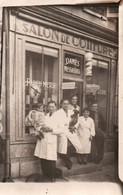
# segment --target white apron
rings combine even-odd
[[[58,153],[66,154],[67,153],[67,149],[68,143],[67,144],[68,139],[69,139],[71,143],[72,143],[76,150],[77,151],[79,151],[81,148],[81,144],[76,133],[73,133],[73,134],[69,131],[68,126],[69,128],[69,123],[71,118],[70,117],[73,113],[73,111],[69,110],[68,111],[68,117],[66,114],[64,110],[62,109],[61,109],[56,112],[58,121],[59,121],[59,126],[63,129],[63,133],[58,136]]]
[[[76,110],[80,111],[80,107],[77,105],[76,104],[76,108],[71,104],[69,104],[69,109],[72,110]]]
[[[82,146],[80,150],[76,153],[86,154],[90,153],[91,149],[91,141],[89,140],[90,136],[95,136],[95,129],[94,122],[92,118],[88,117],[87,120],[82,116],[80,117],[79,118],[77,125],[78,125],[77,130],[78,137],[81,143],[81,147]]]
[[[57,160],[57,134],[61,133],[62,131],[58,125],[57,123],[56,112],[51,115],[53,116],[49,116],[49,114],[47,114],[45,118],[45,122],[46,126],[47,126],[53,129],[53,132],[44,133],[44,138],[40,141],[41,140],[37,140],[37,142],[35,150],[34,155],[40,158],[50,160]]]

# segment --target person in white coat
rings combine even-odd
[[[69,101],[66,99],[65,99],[61,101],[61,106],[62,108],[56,112],[57,116],[58,119],[59,117],[59,125],[62,126],[63,132],[63,133],[58,136],[58,152],[63,160],[67,168],[70,169],[72,168],[72,163],[70,159],[71,153],[72,152],[73,154],[73,150],[78,151],[81,149],[81,144],[78,138],[76,133],[71,133],[69,128],[69,124],[71,120],[71,114],[72,116],[74,112],[73,111],[68,109],[69,105]],[[68,147],[68,143],[70,142],[71,143],[70,147]]]
[[[89,117],[90,113],[90,110],[87,108],[86,107],[83,111],[83,116],[80,116],[78,120],[78,123],[76,124],[78,137],[80,141],[82,146],[81,149],[82,150],[77,151],[78,157],[78,163],[80,164],[85,163],[83,164],[87,164],[87,157],[89,153],[90,155],[91,149],[91,144],[92,136],[95,136],[95,127],[93,119]]]
[[[77,104],[78,99],[77,94],[76,96],[75,94],[71,96],[70,100],[69,109],[72,110],[78,110],[80,113],[80,108]]]
[[[48,104],[48,108],[49,112],[46,116],[45,119],[45,124],[41,129],[45,132],[44,134],[44,138],[40,140],[37,140],[37,142],[35,150],[34,155],[40,158],[42,173],[43,176],[47,178],[51,181],[55,181],[56,164],[57,156],[57,135],[61,133],[62,133],[63,130],[62,129],[57,122],[56,108],[56,104],[54,101],[50,101]]]

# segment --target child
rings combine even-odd
[[[44,138],[44,133],[41,129],[45,124],[45,115],[43,111],[43,104],[38,104],[38,106],[37,110],[32,110],[30,111],[28,116],[26,118],[26,124],[28,124],[28,126],[33,126],[34,128],[34,130],[32,134],[30,135],[34,135],[38,137],[38,139],[42,140],[40,139]]]
[[[44,139],[44,134],[43,130],[40,129],[45,125],[45,116],[43,104],[39,103],[41,104],[38,104],[37,113],[36,111],[37,119],[38,119],[35,124],[34,126],[36,131],[37,130],[39,134],[36,136],[41,140],[43,137]]]
[[[87,164],[87,161],[86,160],[88,155],[91,151],[91,144],[92,136],[95,136],[95,128],[93,119],[89,117],[90,113],[89,109],[87,108],[86,107],[83,111],[83,116],[80,116],[78,120],[77,127],[77,133],[82,146],[81,150],[77,152],[78,154],[78,163],[80,164],[85,163],[83,164]]]

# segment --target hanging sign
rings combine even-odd
[[[95,95],[96,93],[100,88],[100,86],[95,84],[87,84],[86,87],[86,94],[91,94]]]
[[[106,90],[101,89],[99,85],[93,84],[87,84],[86,87],[86,95],[93,94],[94,95],[98,94],[99,95],[106,95]]]
[[[62,89],[75,89],[75,82],[64,82],[66,83],[62,83]]]
[[[67,72],[68,73],[80,75],[81,71],[80,66],[81,68],[81,57],[67,53],[65,53],[64,64],[64,72]]]

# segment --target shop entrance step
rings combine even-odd
[[[104,155],[103,162],[102,160],[103,165],[111,164],[114,163],[115,159],[114,158],[114,152],[105,152]],[[56,160],[56,165],[59,166],[65,165],[64,164],[63,160],[58,157],[57,162]],[[77,157],[72,157],[70,158],[73,164],[77,163]]]
[[[67,169],[64,165],[61,165],[57,166],[58,168],[62,170],[62,176],[65,177],[71,176],[74,175],[89,173],[99,171],[101,171],[102,167],[102,163],[99,164],[89,163],[85,165],[83,164],[81,165],[77,163],[75,163],[73,164],[71,169]]]
[[[91,162],[92,163],[88,162],[85,166],[84,164],[81,165],[77,163],[77,158],[75,157],[71,157],[72,165],[72,169],[67,169],[64,164],[64,162],[60,159],[57,160],[57,167],[62,170],[62,173],[64,177],[70,176],[73,175],[82,174],[89,173],[97,171],[100,171],[101,170],[103,166],[107,165],[112,164],[115,162],[114,155],[114,153],[112,152],[106,152],[105,154],[104,152],[104,157],[102,162],[100,164],[96,164]]]

